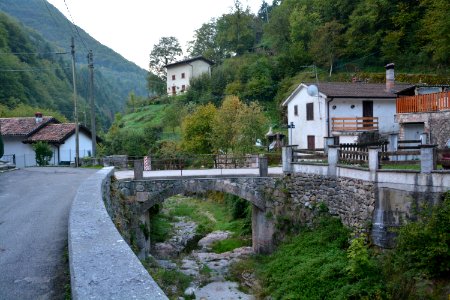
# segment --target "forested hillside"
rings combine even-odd
[[[97,41],[79,27],[78,31],[83,40],[81,40],[74,28],[66,18],[55,8],[50,4],[40,0],[1,0],[0,5],[0,10],[16,18],[25,25],[33,29],[43,36],[45,40],[50,41],[49,49],[56,50],[70,51],[70,39],[73,34],[75,38],[76,48],[76,59],[78,67],[79,79],[77,83],[81,96],[87,96],[87,61],[86,57],[88,50],[92,49],[94,54],[95,78],[96,92],[95,97],[98,111],[104,120],[104,126],[109,125],[115,113],[122,109],[129,93],[133,91],[138,95],[147,96],[146,80],[147,72],[133,63],[126,60],[120,55]],[[61,56],[62,61],[69,63],[69,56]],[[20,99],[26,103],[33,100]],[[80,116],[81,121],[84,116]]]
[[[128,110],[130,114],[116,119],[115,123],[106,140],[109,152],[132,153],[142,155],[149,149],[135,147],[137,142],[127,143],[127,134],[131,131],[145,140],[143,124],[157,127],[165,133],[156,138],[160,140],[157,149],[151,150],[157,153],[191,152],[203,154],[202,150],[186,147],[188,138],[195,139],[187,133],[188,116],[214,111],[207,103],[212,103],[220,110],[228,96],[237,96],[245,105],[257,100],[268,121],[264,133],[272,126],[275,131],[286,130],[284,115],[280,104],[300,82],[349,81],[354,79],[366,82],[385,82],[384,66],[388,63],[395,63],[396,82],[431,84],[450,84],[450,19],[447,15],[450,8],[450,2],[446,0],[394,0],[338,0],[334,1],[320,0],[275,0],[270,3],[263,1],[258,13],[254,14],[237,0],[232,10],[204,24],[194,32],[193,40],[189,43],[188,56],[202,55],[215,62],[210,76],[204,76],[191,80],[187,93],[166,99],[162,98],[155,101],[165,104],[163,108],[158,105],[148,105],[149,101],[138,101]],[[215,133],[202,130],[197,138],[209,143]],[[110,147],[123,143],[133,147]],[[259,132],[258,138],[265,136]],[[213,147],[208,151],[218,151]]]

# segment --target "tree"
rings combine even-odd
[[[53,153],[49,144],[41,141],[40,141],[32,145],[34,152],[35,150],[35,157],[36,161],[39,166],[44,166],[48,165],[53,155]]]
[[[175,61],[177,57],[182,55],[182,50],[180,45],[176,37],[162,37],[159,41],[153,48],[150,54],[150,60],[149,67],[151,71],[164,81],[166,80],[166,75],[165,66],[170,63]]]
[[[244,105],[243,109],[239,111],[236,122],[235,127],[236,135],[235,139],[236,143],[234,149],[235,147],[235,152],[246,154],[251,153],[254,149],[255,144],[257,139],[264,137],[264,133],[267,128],[267,124],[268,122],[262,110],[262,108],[257,102],[253,102],[248,105]]]
[[[184,118],[182,125],[182,147],[186,152],[194,154],[209,154],[213,152],[212,139],[212,126],[217,110],[214,105],[210,103],[210,104],[200,106],[191,114]]]
[[[223,59],[224,57],[223,51],[221,49],[218,45],[216,39],[217,34],[216,23],[215,19],[211,19],[209,23],[204,23],[199,29],[195,30],[194,36],[194,40],[188,42],[188,51],[191,56],[197,56],[201,55],[213,61],[217,62]]]
[[[444,67],[449,65],[450,57],[450,20],[448,13],[450,10],[450,4],[448,0],[421,0],[421,6],[428,8],[422,21],[422,28],[419,33],[425,44],[424,49],[431,54],[433,61],[434,61]]]
[[[147,78],[147,89],[149,93],[149,96],[161,96],[166,94],[166,83],[159,77],[151,72],[149,72]]]
[[[236,129],[235,125],[238,117],[239,112],[244,108],[244,104],[241,102],[237,96],[227,96],[222,103],[221,107],[218,110],[214,119],[213,124],[213,144],[216,151],[227,153],[231,150],[232,151],[236,143]]]
[[[342,45],[343,43],[342,32],[345,26],[334,20],[333,21],[327,22],[322,25],[316,30],[314,35],[316,38],[312,39],[311,46],[311,51],[316,62],[320,64],[329,66],[329,76],[331,76],[336,58],[340,56],[342,52]]]
[[[255,17],[252,15],[248,7],[244,10],[241,4],[238,0],[235,0],[234,11],[230,14],[225,14],[217,20],[217,43],[219,47],[225,51],[227,55],[241,55],[246,52],[252,50],[255,41],[254,22]]]

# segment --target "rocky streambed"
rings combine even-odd
[[[158,267],[169,270],[176,270],[192,278],[190,285],[184,292],[185,299],[225,299],[229,300],[236,299],[255,299],[252,295],[246,294],[238,290],[238,283],[227,280],[229,273],[230,265],[254,253],[251,247],[242,247],[223,253],[213,253],[212,246],[215,242],[231,238],[232,232],[228,231],[214,231],[201,238],[197,234],[197,223],[188,220],[184,217],[175,217],[175,222],[172,223],[172,233],[170,238],[166,241],[162,243],[156,243],[152,248],[152,254]],[[180,287],[172,286],[171,289],[176,289]]]

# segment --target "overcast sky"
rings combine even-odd
[[[192,40],[194,31],[209,20],[230,12],[234,2],[233,0],[167,0],[161,1],[133,0],[65,0],[75,23],[98,41],[119,53],[127,59],[134,62],[141,67],[148,70],[149,53],[162,36],[176,36],[184,50],[188,41]],[[253,13],[257,12],[263,0],[240,0],[244,7],[249,6]],[[64,14],[68,19],[68,12],[63,0],[47,0]]]

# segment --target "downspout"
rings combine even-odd
[[[329,105],[334,99],[335,98],[331,98],[331,99],[327,101],[327,124],[328,136],[329,138],[331,134],[330,121],[330,107]]]

